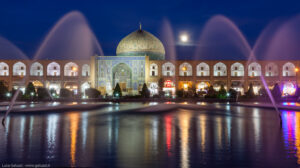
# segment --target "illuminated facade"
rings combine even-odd
[[[213,86],[217,91],[222,84],[227,90],[232,88],[244,94],[248,89],[251,82],[253,85],[254,91],[257,95],[262,86],[261,75],[271,89],[277,83],[279,84],[283,95],[293,95],[300,81],[297,73],[300,61],[291,60],[281,61],[276,60],[248,62],[245,60],[165,60],[165,50],[163,45],[160,40],[150,33],[140,28],[140,29],[130,34],[121,40],[117,48],[117,56],[92,56],[90,60],[39,60],[35,61],[27,60],[0,60],[0,77],[10,89],[20,87],[23,92],[28,82],[32,82],[37,87],[45,87],[49,89],[53,89],[59,92],[60,88],[66,88],[71,90],[76,94],[84,93],[84,90],[90,87],[97,88],[103,94],[111,95],[116,84],[119,83],[124,95],[138,95],[144,83],[146,83],[152,95],[158,94],[160,80],[164,82],[162,90],[169,95],[174,95],[177,89],[188,91],[192,90],[205,92],[209,86]]]

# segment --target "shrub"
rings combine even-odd
[[[214,89],[212,85],[210,86],[209,87],[207,93],[205,97],[206,98],[216,98],[217,94],[216,95],[216,90]]]
[[[184,92],[182,88],[181,90],[176,90],[176,96],[179,97],[183,97],[184,96]]]
[[[119,85],[119,83],[117,83],[115,88],[113,92],[113,96],[116,97],[122,97],[122,93],[121,89]]]
[[[85,94],[89,97],[87,98],[99,98],[101,96],[101,92],[94,88],[89,88],[85,90]]]
[[[0,100],[6,99],[6,95],[8,92],[8,88],[5,84],[4,81],[0,81]]]
[[[227,94],[226,96],[227,93],[225,87],[224,89],[224,85],[221,85],[221,87],[218,93],[218,98],[224,99],[227,98]]]
[[[71,98],[73,95],[72,91],[69,90],[65,88],[61,88],[60,91],[60,97],[63,98]]]
[[[51,97],[49,94],[48,90],[45,88],[38,88],[37,91],[37,95],[39,100],[49,100]]]
[[[24,98],[27,99],[31,99],[35,97],[36,95],[36,93],[35,88],[32,82],[29,82],[25,90]]]
[[[159,78],[158,84],[159,90],[160,91],[162,91],[164,86],[164,79],[163,78]]]
[[[260,88],[259,93],[260,97],[267,98],[268,96],[267,92],[265,88]]]
[[[278,101],[278,99],[279,101],[281,97],[281,93],[279,85],[276,83],[274,86],[273,90],[271,92],[274,99]]]
[[[231,90],[230,88],[228,92],[230,96],[229,97],[233,99],[236,99],[238,94],[239,93],[235,90],[231,88]]]
[[[254,98],[255,96],[253,88],[253,84],[251,83],[250,83],[248,91],[245,93],[246,98]]]
[[[161,98],[165,96],[165,92],[163,91],[159,91],[158,95],[160,96],[158,97],[162,97]]]
[[[141,93],[141,96],[145,98],[149,98],[150,96],[150,92],[147,87],[146,83],[144,83],[143,86]]]

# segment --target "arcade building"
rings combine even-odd
[[[91,56],[90,60],[37,60],[37,61],[18,59],[1,59],[1,52],[0,55],[0,80],[4,81],[10,90],[20,88],[24,93],[26,85],[32,81],[35,87],[44,87],[49,89],[53,89],[58,93],[61,88],[65,88],[73,91],[75,95],[79,94],[84,96],[84,90],[91,87],[99,89],[102,94],[112,95],[114,88],[118,82],[122,90],[123,95],[137,95],[142,88],[143,84],[146,83],[152,95],[158,94],[159,86],[159,81],[163,81],[163,89],[167,95],[174,95],[176,90],[182,89],[187,91],[191,89],[198,91],[206,92],[207,88],[212,85],[218,91],[223,84],[227,90],[232,88],[243,94],[249,89],[250,82],[253,86],[255,94],[259,94],[259,89],[263,87],[261,80],[262,75],[271,90],[277,82],[280,86],[283,96],[291,95],[295,94],[296,89],[299,85],[300,79],[298,72],[300,61],[296,60],[270,60],[250,62],[246,60],[165,60],[165,50],[161,41],[156,37],[150,33],[141,28],[131,33],[121,40],[116,49],[116,56]]]

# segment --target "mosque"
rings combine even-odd
[[[90,87],[97,88],[103,94],[112,95],[113,90],[118,82],[124,95],[137,95],[142,88],[143,84],[146,83],[152,95],[158,94],[159,86],[159,81],[163,81],[163,89],[167,95],[174,95],[176,90],[182,89],[187,91],[193,89],[204,92],[212,85],[218,91],[223,84],[227,90],[232,88],[243,94],[247,90],[252,82],[255,94],[259,94],[259,89],[263,86],[261,80],[262,75],[270,89],[277,83],[281,86],[283,96],[294,94],[298,85],[300,79],[297,73],[300,61],[292,60],[270,60],[250,62],[246,60],[165,60],[165,50],[164,46],[160,40],[152,34],[140,28],[131,33],[122,39],[119,43],[116,50],[116,56],[91,56],[91,60],[39,60],[35,61],[29,60],[16,60],[0,59],[0,77],[10,89],[20,87],[22,91],[25,91],[25,87],[28,82],[32,82],[37,87],[45,87],[49,89],[54,89],[58,93],[61,88],[68,88],[76,94],[84,95],[84,90]]]

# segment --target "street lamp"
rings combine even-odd
[[[10,98],[11,97],[11,93],[9,92],[7,92],[6,95],[6,97]]]

